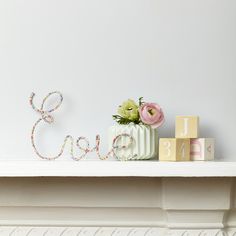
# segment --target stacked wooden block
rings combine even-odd
[[[210,138],[199,138],[199,117],[195,116],[176,116],[175,138],[161,138],[159,141],[159,160],[162,161],[209,161],[214,159],[214,139]]]

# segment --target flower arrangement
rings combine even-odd
[[[139,100],[138,105],[134,100],[130,99],[129,99],[125,101],[118,107],[118,112],[117,110],[118,115],[113,115],[113,118],[118,124],[125,125],[132,123],[135,124],[140,124],[147,125],[154,129],[159,127],[163,124],[165,120],[164,118],[164,114],[161,108],[158,104],[154,103],[151,103],[143,102],[143,97],[140,97]]]

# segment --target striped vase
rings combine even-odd
[[[157,151],[158,139],[157,130],[145,125],[140,125],[131,124],[127,125],[119,125],[111,126],[109,129],[109,149],[113,148],[112,147],[113,141],[118,135],[123,134],[128,134],[132,136],[134,140],[134,142],[127,148],[116,150],[116,157],[120,160],[138,160],[153,159],[157,159]],[[116,144],[120,146],[126,146],[129,144],[130,140],[128,137],[121,137]]]

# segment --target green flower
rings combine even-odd
[[[139,110],[138,112],[139,107],[138,106],[133,100],[129,99],[127,101],[123,102],[124,103],[120,106],[119,106],[118,110],[118,114],[122,117],[131,121],[138,121],[139,119]]]

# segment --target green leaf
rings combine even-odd
[[[139,106],[141,106],[144,102],[143,101],[143,97],[140,97],[139,100]]]
[[[133,121],[126,118],[122,117],[118,115],[113,115],[113,118],[118,124],[125,125],[132,123],[138,124],[141,122],[138,120]]]

